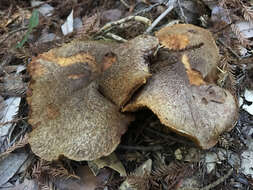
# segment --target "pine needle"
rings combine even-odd
[[[28,144],[28,136],[26,133],[24,136],[20,138],[17,142],[15,142],[12,146],[8,147],[8,149],[4,152],[0,154],[0,158],[1,158],[9,154],[15,150],[23,147],[27,144]]]

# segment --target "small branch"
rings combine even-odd
[[[220,39],[216,40],[222,45],[228,49],[238,60],[241,60],[241,58],[236,52],[235,53],[233,49],[232,51],[232,48],[228,46]]]
[[[164,149],[163,147],[159,145],[151,146],[133,146],[123,145],[119,145],[118,148],[123,149],[129,150],[133,150],[148,151],[155,151]]]
[[[120,0],[120,1],[125,7],[129,9],[131,7],[124,1],[126,0]]]
[[[198,190],[209,190],[214,188],[218,185],[225,181],[232,173],[233,172],[233,168],[231,168],[226,175],[225,175],[214,182],[208,185],[207,186],[200,189]]]
[[[159,136],[163,138],[164,139],[168,139],[182,144],[187,145],[195,146],[192,142],[188,142],[180,139],[178,138],[173,137],[166,134],[164,134],[150,128],[148,128],[144,129]]]
[[[22,27],[20,28],[19,28],[15,30],[11,31],[4,36],[0,41],[0,44],[4,42],[6,40],[12,35],[17,32],[24,30],[27,30],[29,28],[27,27]]]
[[[187,21],[187,17],[186,19],[183,9],[181,5],[181,0],[177,0],[178,5],[181,13],[181,17],[182,17],[185,23],[189,23]]]
[[[108,23],[103,26],[98,33],[102,33],[106,31],[110,31],[108,30],[115,26],[118,25],[128,22],[132,20],[138,21],[144,23],[148,25],[151,25],[151,20],[145,17],[139,16],[130,16],[125,18],[112,22]]]
[[[225,175],[214,182],[202,188],[190,188],[187,190],[210,190],[214,188],[218,185],[222,183],[232,174],[233,170],[233,168],[231,168],[226,175]]]
[[[150,11],[154,8],[164,3],[156,3],[152,5],[150,5],[150,6],[139,11],[134,14],[135,16],[136,14],[136,16],[140,14],[149,12]]]
[[[5,125],[15,123],[28,118],[29,117],[22,117],[24,118],[20,118],[14,119],[10,121],[4,122],[0,122],[0,127],[4,126]]]
[[[127,42],[127,40],[115,34],[109,32],[105,34],[107,35],[106,36],[115,40],[115,41],[122,42]]]
[[[232,23],[226,25],[220,29],[216,31],[213,32],[213,34],[215,34],[219,33],[223,31],[229,27],[231,27],[232,24],[234,24],[234,22],[230,22]]]
[[[168,4],[168,8],[152,23],[150,27],[148,27],[148,28],[145,32],[146,34],[150,33],[157,24],[166,16],[167,16],[167,15],[175,6],[175,4],[176,0],[171,0]]]

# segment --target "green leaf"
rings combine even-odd
[[[35,9],[32,13],[32,15],[29,21],[29,29],[31,30],[36,27],[39,23],[39,13],[37,9]]]
[[[19,48],[20,48],[24,45],[27,40],[29,35],[36,26],[38,26],[39,22],[39,13],[37,9],[36,9],[34,10],[33,11],[31,17],[29,20],[28,30],[27,31],[21,42],[18,43],[16,47]]]

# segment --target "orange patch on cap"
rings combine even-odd
[[[45,67],[38,62],[36,61],[32,61],[34,62],[31,62],[28,66],[29,73],[34,77],[38,77],[44,75],[47,70]]]
[[[182,57],[182,63],[183,63],[186,70],[189,81],[191,85],[195,85],[198,86],[206,84],[200,72],[192,69],[189,62],[188,57],[184,54]]]
[[[166,34],[157,32],[156,35],[158,38],[160,43],[165,47],[171,50],[181,50],[185,48],[186,48],[189,43],[189,40],[187,36],[182,34]]]
[[[89,64],[87,65],[94,65],[96,63],[95,58],[91,55],[87,53],[79,53],[75,55],[73,55],[69,57],[59,57],[56,55],[55,55],[53,51],[51,51],[49,52],[40,56],[44,57],[42,58],[44,59],[57,64],[62,67],[66,67],[77,63],[81,63],[85,62]]]

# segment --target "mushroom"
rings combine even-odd
[[[164,45],[166,49],[159,50],[158,58],[151,66],[152,77],[144,87],[137,93],[132,101],[123,108],[123,111],[130,111],[132,112],[145,107],[151,110],[157,115],[161,122],[172,130],[178,133],[188,137],[195,141],[198,145],[204,149],[210,148],[216,144],[220,134],[225,131],[231,130],[237,117],[237,105],[235,99],[231,93],[207,81],[207,77],[215,68],[219,57],[218,50],[210,33],[207,31],[191,25],[177,25],[160,30],[157,34],[160,39],[160,43]],[[161,39],[159,35],[164,35]],[[198,44],[204,44],[199,47]]]
[[[34,127],[29,137],[29,142],[34,153],[42,158],[46,160],[53,160],[57,159],[62,155],[70,159],[77,160],[94,160],[110,154],[116,148],[120,141],[120,137],[126,130],[127,125],[133,120],[132,116],[123,114],[119,112],[119,106],[124,104],[130,97],[133,92],[141,85],[146,82],[146,78],[150,76],[148,63],[145,59],[153,52],[158,44],[157,38],[150,36],[141,36],[123,44],[119,44],[110,42],[88,41],[75,41],[61,47],[40,55],[32,60],[27,67],[32,78],[30,85],[27,99],[30,109],[28,122]]]
[[[78,160],[93,160],[103,156],[109,155],[116,147],[119,144],[121,135],[125,133],[128,123],[133,119],[129,116],[123,115],[118,111],[118,107],[105,98],[98,90],[98,86],[97,82],[93,80],[101,74],[104,67],[106,68],[108,64],[113,64],[114,56],[107,53],[103,56],[98,57],[92,56],[88,51],[84,52],[78,48],[85,44],[75,42],[56,49],[52,50],[37,57],[28,65],[29,72],[32,78],[29,88],[30,92],[27,98],[28,103],[30,107],[29,118],[29,123],[34,127],[29,136],[29,142],[34,153],[44,159],[49,161],[58,159],[59,156],[63,155],[69,159]],[[89,42],[95,49],[98,45]],[[97,61],[101,57],[101,65]],[[74,51],[74,47],[80,51]]]
[[[176,24],[169,27],[165,27],[160,30],[156,33],[160,43],[166,48],[172,51],[169,52],[183,52],[185,49],[185,53],[188,57],[189,61],[191,64],[191,68],[196,71],[201,72],[203,78],[206,78],[207,80],[211,80],[210,77],[212,78],[216,70],[217,64],[220,58],[219,54],[219,50],[213,38],[211,33],[207,30],[190,24]]]

